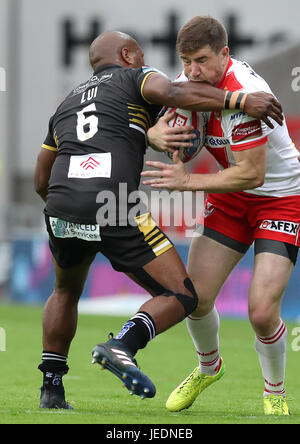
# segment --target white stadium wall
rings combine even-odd
[[[7,20],[8,14],[7,1],[1,0],[0,27],[0,186],[1,190],[0,197],[0,240],[5,229],[4,224],[3,209],[6,205],[8,194],[9,196],[10,176],[9,172],[10,168],[10,164],[8,144],[7,140],[8,134],[7,128],[8,116],[7,110],[8,108],[8,97],[7,86],[8,80],[7,76],[8,66],[8,43],[7,39],[8,31],[8,25]]]
[[[90,40],[99,33],[107,29],[119,30],[132,34],[144,48],[146,63],[157,67],[174,79],[181,70],[181,65],[174,51],[177,29],[193,16],[208,14],[215,17],[225,24],[229,32],[231,52],[234,57],[246,60],[264,76],[291,115],[300,118],[300,71],[295,70],[300,66],[300,29],[299,24],[300,0],[272,1],[210,0],[210,2],[173,0],[142,2],[138,0],[102,2],[98,0],[53,0],[49,1],[33,0],[0,0],[0,151],[2,165],[0,203],[0,301],[8,288],[9,298],[18,303],[43,303],[50,293],[53,286],[53,268],[45,232],[40,237],[36,235],[42,215],[42,204],[33,189],[33,174],[36,158],[46,133],[49,118],[59,103],[74,86],[90,76],[91,72],[88,62],[87,53]],[[120,272],[118,277],[99,254],[90,274],[81,305],[82,310],[90,309],[88,302],[93,302],[92,309],[97,309],[94,303],[102,302],[100,309],[103,314],[103,305],[116,314],[115,302],[107,303],[106,297],[119,296],[116,302],[128,310],[128,301],[134,304],[147,297],[129,281],[124,280]],[[253,258],[251,250],[224,287],[219,309],[223,315],[236,316],[247,316],[247,290],[249,283]],[[300,319],[300,305],[298,296],[299,282],[298,274],[294,274],[284,301],[283,314],[287,319]],[[6,250],[1,238],[9,238],[18,224],[22,227],[21,238],[14,239]],[[186,262],[188,239],[177,243],[182,258]],[[212,168],[212,160],[201,157],[200,168]],[[4,69],[6,87],[1,84]],[[10,215],[9,223],[5,224],[5,214]],[[28,233],[24,229],[27,225],[32,227]],[[296,130],[300,125],[295,121]],[[135,311],[130,304],[130,312]],[[134,294],[135,298],[127,299]]]
[[[180,63],[174,51],[176,32],[181,25],[195,15],[208,14],[215,17],[225,24],[229,31],[232,52],[235,57],[245,59],[251,63],[261,60],[268,54],[300,41],[300,28],[298,24],[300,8],[299,0],[287,0],[286,2],[253,0],[249,3],[238,0],[212,0],[208,3],[195,0],[184,2],[180,0],[141,2],[137,0],[101,2],[95,0],[63,0],[42,1],[37,0],[0,0],[1,11],[0,18],[0,65],[6,63],[8,90],[6,94],[0,92],[1,121],[0,125],[2,158],[5,162],[9,173],[2,177],[3,189],[11,191],[3,194],[20,203],[40,205],[33,191],[33,173],[36,157],[46,133],[49,117],[59,103],[74,85],[89,77],[91,71],[88,63],[87,52],[89,41],[95,35],[107,29],[121,30],[133,34],[144,48],[146,62],[158,67],[173,79],[181,69]],[[283,83],[291,85],[291,75],[280,79]],[[299,58],[294,63],[299,66]],[[269,80],[272,86],[272,75]]]

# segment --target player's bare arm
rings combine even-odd
[[[212,193],[226,193],[252,189],[262,186],[264,182],[266,163],[266,153],[267,145],[263,144],[250,150],[235,152],[234,154],[236,165],[214,174],[189,174],[186,170],[184,165],[179,158],[178,150],[173,153],[173,164],[166,164],[162,162],[149,161],[145,162],[147,166],[155,168],[155,170],[141,172],[143,177],[152,177],[152,179],[147,179],[143,181],[143,185],[149,185],[153,188],[166,188],[170,190],[189,191],[202,191]]]
[[[55,151],[51,151],[44,148],[42,148],[38,156],[36,165],[35,169],[34,180],[35,190],[45,202],[46,200],[47,192],[48,188],[48,184],[51,172],[51,170],[57,154]]]
[[[238,93],[234,93],[236,98],[227,102],[229,92],[214,87],[206,83],[190,81],[188,82],[172,82],[163,76],[157,73],[153,73],[147,79],[143,87],[143,95],[148,102],[155,104],[163,104],[170,107],[177,107],[189,110],[200,111],[217,111],[225,109],[242,109],[249,115],[264,121],[270,128],[274,127],[269,118],[274,119],[278,124],[282,125],[283,121],[282,107],[273,95],[262,92],[247,94],[245,92],[244,100],[238,100]]]

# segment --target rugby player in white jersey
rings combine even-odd
[[[280,126],[274,122],[274,129],[267,127],[264,122],[250,117],[243,112],[226,110],[211,113],[208,125],[206,148],[215,158],[221,171],[215,174],[188,174],[176,151],[171,165],[160,162],[147,162],[154,170],[141,173],[145,177],[153,177],[142,182],[152,187],[182,190],[201,190],[208,193],[204,213],[199,230],[199,236],[193,237],[189,252],[188,271],[199,297],[198,308],[187,318],[187,325],[199,357],[199,366],[171,394],[165,407],[171,411],[178,411],[190,407],[200,393],[224,374],[225,367],[219,352],[219,316],[215,306],[215,301],[225,281],[253,242],[255,250],[254,268],[248,295],[249,318],[255,333],[255,348],[257,352],[265,385],[263,396],[265,414],[289,415],[289,411],[286,403],[284,381],[285,377],[287,329],[280,316],[281,300],[296,262],[300,240],[300,167],[298,159],[299,154],[289,135],[286,124]],[[205,82],[228,91],[227,102],[239,101],[241,92],[248,93],[261,90],[271,92],[266,82],[254,72],[248,64],[232,59],[229,54],[227,31],[218,21],[210,17],[195,17],[180,29],[176,46],[185,68],[178,80]],[[165,116],[147,133],[151,143],[164,150],[185,145],[187,136],[183,134],[178,138],[166,124],[170,116]]]

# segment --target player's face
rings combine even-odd
[[[185,54],[180,54],[180,56],[184,66],[184,72],[187,78],[190,80],[209,83],[214,86],[217,86],[221,80],[228,64],[229,58],[229,50],[227,46],[225,47],[217,54],[213,51],[209,44],[193,53]]]
[[[144,53],[140,46],[136,44],[134,44],[131,50],[132,63],[132,67],[135,68],[139,68],[143,66],[144,66]]]

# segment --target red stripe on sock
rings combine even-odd
[[[261,343],[266,344],[273,344],[279,340],[285,332],[286,331],[286,327],[284,323],[282,321],[282,324],[276,334],[271,337],[261,337],[257,336],[258,339]]]
[[[214,350],[208,353],[201,353],[197,351],[197,354],[200,356],[209,356],[214,354],[218,352],[218,349],[217,349],[215,350]]]
[[[212,366],[216,364],[220,358],[219,356],[213,360],[208,362],[204,362],[200,361],[200,365],[203,366]]]
[[[271,387],[277,387],[282,385],[283,383],[283,381],[280,382],[275,384],[270,382],[265,379],[264,378],[265,383]]]
[[[270,395],[272,394],[277,396],[281,395],[285,397],[285,389],[284,389],[280,391],[271,391],[267,389],[265,389],[264,392],[265,394]]]

